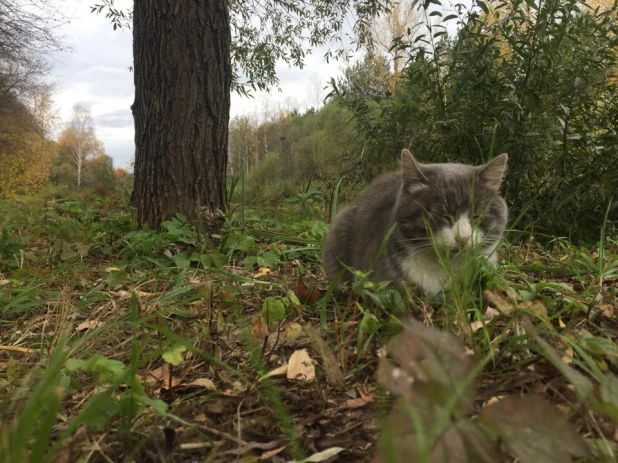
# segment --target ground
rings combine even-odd
[[[618,244],[601,232],[599,245],[579,248],[563,238],[537,243],[532,232],[510,232],[499,251],[501,264],[496,271],[475,265],[472,278],[455,278],[454,288],[440,304],[429,304],[411,290],[403,293],[362,278],[353,288],[335,291],[320,266],[320,246],[327,229],[325,205],[302,196],[278,202],[276,207],[233,209],[223,229],[214,234],[191,225],[180,215],[164,223],[163,231],[135,230],[132,213],[123,200],[43,200],[23,197],[0,205],[0,393],[3,426],[0,430],[0,461],[110,462],[259,461],[413,461],[481,461],[612,461],[618,449],[618,358],[615,293],[618,286]]]

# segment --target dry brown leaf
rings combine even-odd
[[[356,391],[358,392],[359,396],[365,398],[369,397],[373,397],[372,395],[367,392],[363,386],[359,385],[357,386],[356,387]]]
[[[574,353],[573,349],[571,347],[567,347],[564,352],[566,354],[562,357],[562,361],[567,364],[573,363],[572,362],[572,361]]]
[[[345,383],[345,377],[332,351],[326,342],[313,332],[310,325],[306,324],[304,328],[312,343],[314,350],[318,352],[322,360],[325,374],[329,383],[337,387],[342,388]]]
[[[77,454],[73,455],[75,447],[82,442],[87,438],[87,426],[82,424],[77,430],[74,435],[70,436],[63,442],[62,446],[54,456],[52,457],[51,462],[54,463],[70,463],[77,460]]]
[[[311,381],[315,379],[315,368],[311,359],[306,349],[302,349],[294,352],[290,357],[287,372],[287,378],[290,380],[294,380]]]
[[[269,377],[276,376],[287,375],[288,371],[288,366],[289,365],[285,364],[271,371],[260,378],[259,381],[261,381]]]
[[[474,321],[470,323],[470,329],[473,333],[477,331],[483,327],[483,322],[479,321]]]
[[[610,319],[614,316],[616,312],[614,306],[610,304],[604,303],[602,303],[598,305],[599,312],[600,311],[603,316]]]
[[[513,307],[509,299],[496,289],[492,289],[483,291],[483,297],[487,302],[493,306],[503,314],[508,316],[512,313]]]
[[[301,275],[299,275],[296,286],[295,293],[298,298],[300,302],[311,306],[315,304],[321,297],[320,292],[314,289],[309,289],[305,284],[303,280]]]
[[[348,409],[354,409],[361,408],[369,404],[374,402],[375,400],[373,396],[366,397],[361,397],[354,399],[348,399],[341,408]]]
[[[183,387],[199,387],[211,390],[216,390],[216,387],[212,380],[211,380],[207,378],[199,378],[185,384],[182,384]]]
[[[144,385],[152,387],[155,387],[155,392],[162,390],[160,389],[174,388],[178,386],[181,382],[181,380],[171,375],[170,365],[166,363],[162,366],[151,371],[146,374],[146,378],[141,378]]]
[[[258,340],[262,340],[269,335],[267,324],[261,314],[257,314],[252,317],[251,322],[251,334],[254,339]]]
[[[95,329],[105,325],[105,322],[98,320],[86,320],[77,326],[76,331],[80,332],[83,331],[91,329]]]
[[[282,451],[288,446],[286,445],[283,446],[266,452],[257,459],[261,461],[269,459],[276,455]]]
[[[547,318],[547,309],[545,305],[541,299],[535,299],[531,301],[525,301],[519,304],[517,308],[523,309],[541,318]]]
[[[501,313],[498,310],[488,306],[483,315],[484,321],[488,322],[492,320],[498,315]]]

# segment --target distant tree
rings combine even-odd
[[[419,11],[413,7],[414,0],[402,0],[392,4],[391,8],[374,19],[371,24],[371,30],[372,42],[369,48],[376,54],[385,56],[392,67],[389,82],[392,91],[400,75],[406,60],[405,48],[399,45],[409,43],[413,40],[418,29],[419,21]]]
[[[58,137],[58,145],[70,159],[75,169],[76,177],[76,188],[77,192],[81,192],[82,176],[85,162],[91,157],[104,154],[103,144],[96,137],[90,109],[82,105],[76,104],[73,108],[72,118],[65,128]]]
[[[392,92],[390,82],[392,74],[389,64],[386,58],[383,54],[376,54],[373,50],[369,49],[361,60],[345,68],[342,77],[338,79],[336,85],[341,94],[343,94],[350,99],[367,98],[377,100],[390,96]]]
[[[64,23],[65,19],[52,0],[34,0],[27,2],[16,0],[0,0],[0,196],[9,197],[16,193],[31,192],[43,184],[47,176],[52,156],[53,146],[48,137],[54,121],[54,112],[51,97],[51,86],[46,78],[49,70],[49,56],[63,48],[57,32],[58,26]]]
[[[311,76],[307,90],[307,99],[309,107],[314,107],[317,111],[322,106],[325,94],[324,87],[321,77],[319,73],[315,73]]]
[[[92,158],[87,161],[87,168],[85,172],[84,184],[90,187],[96,193],[101,196],[109,195],[113,192],[116,186],[116,174],[113,163],[113,158],[107,154],[102,153]]]
[[[0,197],[10,198],[17,193],[26,193],[34,191],[44,184],[47,177],[52,155],[52,142],[48,139],[44,126],[34,115],[30,107],[18,100],[14,99],[2,109],[4,113],[0,120]]]

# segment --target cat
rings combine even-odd
[[[503,153],[481,167],[454,163],[420,164],[409,151],[404,149],[401,154],[401,169],[379,177],[352,203],[338,213],[325,239],[322,255],[325,270],[331,281],[346,266],[365,272],[372,270],[371,278],[376,281],[389,280],[398,287],[404,282],[417,286],[430,300],[447,288],[446,273],[438,255],[449,255],[453,269],[457,267],[459,250],[472,250],[486,256],[493,265],[497,265],[496,248],[504,233],[508,212],[507,204],[499,194],[506,167],[508,155]],[[396,224],[382,255],[376,260],[379,249],[388,232]],[[351,282],[355,276],[345,269],[342,280]]]

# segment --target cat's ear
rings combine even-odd
[[[401,159],[402,171],[404,183],[409,184],[427,184],[427,180],[421,170],[419,165],[411,153],[407,149],[403,149],[401,155]]]
[[[485,185],[487,185],[496,191],[499,191],[504,175],[506,168],[508,156],[505,152],[491,160],[490,162],[479,168],[478,177]]]

